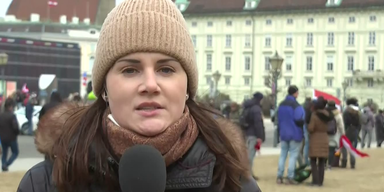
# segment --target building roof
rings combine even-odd
[[[246,1],[252,1],[256,2],[256,8],[250,11],[256,12],[273,11],[305,10],[322,9],[330,8],[331,7],[327,6],[328,0],[189,0],[189,4],[187,8],[183,13],[186,14],[206,14],[213,13],[236,12],[245,12],[244,8]],[[333,6],[331,8],[356,8],[369,7],[380,6],[384,6],[384,0],[335,0],[337,3]],[[180,0],[172,0],[177,2]]]
[[[30,20],[31,13],[35,13],[40,15],[40,21],[45,21],[49,20],[55,22],[59,22],[62,15],[66,15],[69,22],[73,17],[78,17],[81,23],[86,18],[90,19],[91,23],[96,23],[100,20],[103,21],[107,14],[115,5],[115,1],[107,0],[51,0],[58,2],[58,5],[54,7],[48,7],[48,0],[13,0],[8,9],[7,15],[15,15],[17,19],[26,20]],[[104,17],[100,19],[99,16]]]

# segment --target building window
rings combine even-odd
[[[271,38],[272,37],[268,36],[266,37],[265,38],[265,47],[270,47],[271,45]]]
[[[293,20],[294,19],[291,18],[287,19],[287,24],[293,24]]]
[[[230,71],[231,69],[231,57],[227,56],[226,58],[225,56],[225,69],[226,71]]]
[[[312,24],[313,22],[314,24],[314,19],[312,18],[308,18],[308,23]]]
[[[247,26],[251,26],[252,24],[252,20],[246,20],[245,25]]]
[[[266,25],[271,25],[272,23],[273,22],[269,19],[266,20]]]
[[[374,82],[373,79],[368,79],[367,82],[367,86],[369,87],[373,87],[374,86]]]
[[[347,59],[347,70],[353,72],[354,70],[354,57],[352,56],[348,56]]]
[[[286,46],[288,47],[292,47],[292,40],[293,42],[292,34],[287,34],[286,39]]]
[[[226,26],[229,26],[227,27],[232,26],[232,21],[227,21],[226,24]]]
[[[285,68],[287,72],[291,72],[292,70],[292,56],[286,56],[285,63]]]
[[[197,21],[196,23],[195,21],[191,23],[192,28],[193,27],[197,27]]]
[[[334,44],[334,34],[335,33],[331,32],[329,33],[328,34],[328,46],[333,46]]]
[[[207,47],[212,47],[212,35],[207,35]]]
[[[230,84],[231,80],[230,82],[231,78],[232,77],[227,77],[229,76],[225,77],[225,85],[230,85]]]
[[[333,79],[332,78],[328,78],[326,79],[327,87],[333,87]]]
[[[375,32],[369,32],[369,45],[375,45]]]
[[[374,56],[369,56],[368,59],[368,71],[374,71],[375,69],[375,60]]]
[[[355,23],[355,17],[351,16],[350,18],[349,16],[349,23]]]
[[[269,57],[265,57],[265,71],[270,71],[270,69],[271,65],[270,67]]]
[[[313,33],[307,33],[307,46],[313,46]]]
[[[226,47],[231,47],[231,35],[226,35]]]
[[[334,23],[335,21],[334,17],[329,17],[328,20],[329,23]]]
[[[245,35],[245,42],[244,46],[247,47],[251,47],[251,36],[252,35],[249,34]]]
[[[250,56],[245,56],[244,66],[244,70],[246,71],[250,71],[251,69],[251,60]]]
[[[207,24],[208,27],[212,27],[213,26],[213,22],[212,21],[208,21]]]
[[[211,54],[207,54],[206,57],[207,61],[206,59],[206,71],[212,71],[212,55]]]
[[[312,85],[312,78],[305,78],[305,86],[307,87],[311,87]]]
[[[354,45],[354,32],[349,32],[348,35],[348,45]]]
[[[250,78],[248,77],[244,77],[244,84],[245,86],[249,86],[250,84]]]
[[[196,35],[192,35],[191,38],[192,36],[192,41],[195,48],[197,44],[196,38]]]
[[[376,16],[375,15],[371,15],[369,18],[369,19],[371,22],[375,22],[376,20]]]
[[[291,78],[286,78],[285,80],[285,84],[287,87],[291,85]]]
[[[312,61],[312,56],[307,56],[306,59],[306,71],[312,71],[313,66]]]
[[[328,72],[332,72],[333,70],[333,57],[332,56],[328,56],[327,59],[327,70]]]

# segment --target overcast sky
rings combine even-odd
[[[0,0],[0,17],[4,17],[9,6],[12,1],[13,0]],[[123,1],[124,0],[116,0],[116,2],[117,4]],[[48,3],[48,0],[47,1]],[[60,7],[60,4],[59,5]]]

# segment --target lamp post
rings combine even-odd
[[[277,103],[278,97],[277,99],[278,93],[277,95],[278,85],[278,80],[281,76],[281,70],[284,59],[278,55],[278,52],[276,51],[274,56],[268,59],[271,65],[271,69],[272,68],[270,72],[272,73],[273,83],[272,90],[274,94],[274,114],[275,116],[277,111]],[[277,120],[276,116],[275,117],[274,126],[275,129],[274,134],[274,147],[277,147],[279,135],[278,134]]]
[[[216,71],[216,72],[212,74],[213,80],[214,78],[215,86],[214,91],[214,95],[216,98],[218,91],[218,83],[221,77],[221,73],[218,71]]]
[[[4,71],[4,67],[8,62],[8,55],[5,53],[0,53],[0,60],[1,72],[1,76],[2,86],[1,84],[3,95],[3,102],[5,98],[5,92],[6,92],[5,88],[6,89],[4,85],[5,85]],[[3,103],[2,101],[2,107],[3,105],[4,101]]]
[[[346,105],[346,90],[348,87],[349,86],[347,81],[345,79],[342,83],[343,93],[343,101],[342,112],[344,109],[344,105]]]

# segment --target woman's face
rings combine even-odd
[[[171,124],[181,118],[185,108],[187,89],[187,75],[179,62],[174,58],[158,53],[134,53],[118,59],[107,75],[106,80],[106,87],[109,104],[112,115],[118,124],[123,127],[145,136],[154,136],[164,131]]]

